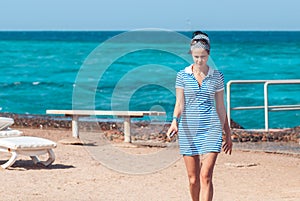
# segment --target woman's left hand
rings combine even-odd
[[[227,154],[231,155],[232,149],[233,144],[232,143],[231,136],[226,137],[228,136],[226,136],[225,142],[222,147],[223,147],[223,149],[225,153],[226,154]]]

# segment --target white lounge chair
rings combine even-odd
[[[45,166],[49,166],[53,163],[55,159],[55,155],[52,149],[56,147],[56,143],[50,140],[42,138],[36,137],[24,136],[21,136],[17,137],[0,138],[0,151],[3,152],[10,153],[11,155],[10,159],[5,163],[0,166],[4,169],[5,169],[13,165],[16,160],[18,155],[20,154],[28,156],[30,156],[34,163],[35,164],[41,164]],[[38,157],[38,156],[44,154],[48,154],[49,158],[45,161],[40,161]]]
[[[5,130],[6,129],[14,123],[14,120],[12,118],[0,117],[0,130]]]
[[[21,136],[23,132],[19,131],[20,130],[15,130],[8,128],[4,130],[0,130],[0,138],[7,137],[12,137]]]
[[[0,117],[0,138],[3,137],[10,137],[19,136],[23,133],[22,132],[18,130],[14,130],[8,127],[11,126],[14,122],[14,120],[12,118]]]

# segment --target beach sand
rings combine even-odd
[[[159,171],[153,173],[136,175],[121,173],[110,169],[102,165],[100,161],[95,159],[87,148],[89,146],[75,145],[67,145],[60,143],[60,140],[71,137],[71,130],[49,129],[36,129],[20,128],[25,135],[45,137],[57,142],[57,148],[53,149],[56,155],[56,161],[48,168],[40,167],[33,164],[29,157],[24,156],[20,156],[14,165],[7,170],[0,170],[1,183],[0,188],[1,196],[0,200],[20,200],[24,201],[41,200],[78,200],[82,201],[89,200],[148,201],[152,200],[156,201],[186,201],[190,199],[187,176],[183,160],[181,157],[169,166]],[[214,172],[214,201],[255,201],[259,200],[266,201],[295,201],[300,199],[300,156],[281,154],[276,154],[254,151],[243,151],[234,149],[231,156],[221,153],[218,157]],[[134,153],[145,154],[155,152],[162,148],[152,147],[145,147],[123,146],[124,151]],[[1,154],[0,162],[4,162],[5,154]]]

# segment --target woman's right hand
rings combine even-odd
[[[170,127],[167,132],[167,136],[170,141],[171,139],[170,135],[173,131],[175,135],[178,131],[178,128],[176,120],[173,120]]]

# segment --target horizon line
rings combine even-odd
[[[73,32],[77,32],[104,31],[118,31],[123,32],[141,30],[145,29],[150,29],[148,28],[140,28],[138,29],[127,29],[129,30],[121,29],[74,29],[0,29],[0,32],[20,32],[24,31],[31,32],[57,32],[61,31],[68,32],[68,31]],[[225,32],[235,32],[233,31],[240,32],[254,31],[259,32],[278,32],[282,31],[287,32],[299,32],[300,30],[300,29],[200,29],[203,31]],[[157,28],[153,28],[153,30],[155,29],[159,30],[160,29],[166,31],[171,31],[188,32],[192,32],[199,29],[192,30],[190,29],[169,29]]]

